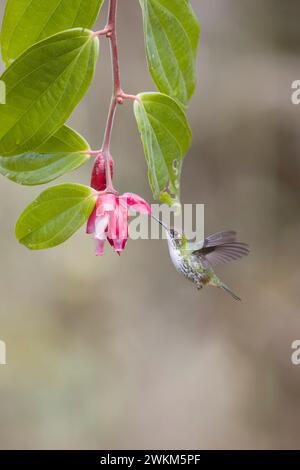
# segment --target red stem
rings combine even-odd
[[[118,0],[110,0],[109,10],[107,23],[104,29],[94,33],[95,36],[106,36],[110,41],[113,82],[113,93],[107,119],[106,127],[102,147],[100,151],[91,151],[87,153],[90,155],[96,155],[102,153],[105,161],[106,181],[106,188],[105,192],[117,194],[117,192],[113,187],[111,170],[110,167],[110,148],[112,132],[116,110],[118,105],[123,103],[126,100],[135,100],[139,99],[135,95],[125,94],[121,87],[118,53],[117,34],[116,30],[117,18],[117,5]]]
[[[111,47],[112,65],[113,72],[114,88],[114,96],[116,97],[120,94],[122,94],[120,79],[118,53],[117,36],[116,32],[117,10],[117,0],[110,0],[110,8],[108,22],[108,28],[111,29],[111,33],[109,35]]]
[[[107,24],[104,29],[97,32],[95,32],[95,36],[107,36],[110,41],[112,67],[113,81],[113,93],[107,119],[106,127],[102,147],[101,152],[105,160],[106,182],[107,183],[106,192],[117,193],[113,186],[110,165],[110,146],[113,127],[116,110],[119,104],[123,104],[124,100],[135,100],[138,98],[133,95],[125,94],[121,88],[120,71],[119,67],[118,50],[116,26],[117,24],[117,8],[118,0],[110,0],[109,10]]]
[[[105,133],[102,148],[102,153],[105,159],[106,179],[107,185],[106,192],[115,192],[112,181],[112,177],[110,167],[110,148],[111,138],[115,115],[119,99],[123,92],[122,93],[120,82],[120,76],[118,54],[117,36],[116,31],[117,9],[117,0],[110,0],[109,12],[107,24],[104,31],[108,31],[107,36],[110,41],[111,54],[113,78],[113,94],[108,115]]]

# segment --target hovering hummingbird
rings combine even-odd
[[[217,276],[213,269],[216,265],[238,259],[249,254],[249,247],[246,243],[236,242],[236,232],[232,231],[225,231],[213,234],[209,236],[199,243],[190,243],[185,236],[174,229],[170,229],[163,223],[157,219],[166,231],[170,256],[174,265],[178,272],[182,273],[185,277],[193,282],[199,290],[203,288],[203,286],[208,285],[214,286],[222,289],[228,293],[236,300],[241,300],[238,296],[231,291]]]

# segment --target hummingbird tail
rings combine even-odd
[[[233,292],[224,284],[220,285],[220,287],[221,288],[232,296],[235,300],[240,301],[241,301],[241,298],[240,298]]]

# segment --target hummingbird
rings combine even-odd
[[[236,241],[237,235],[235,231],[224,231],[213,234],[207,237],[202,241],[195,243],[189,242],[185,235],[174,229],[170,229],[160,220],[156,219],[163,227],[166,231],[170,257],[177,271],[193,282],[199,290],[208,285],[220,288],[227,292],[236,300],[241,300],[215,273],[213,269],[216,265],[239,259],[249,254],[249,246],[245,243]]]

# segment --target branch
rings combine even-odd
[[[106,182],[106,192],[115,192],[112,181],[112,177],[109,163],[110,157],[110,147],[111,137],[115,114],[117,106],[117,95],[119,91],[120,85],[117,39],[116,30],[117,8],[117,0],[110,0],[108,19],[106,27],[102,30],[95,34],[99,36],[106,35],[110,40],[111,56],[113,72],[113,79],[114,83],[113,88],[114,92],[112,97],[109,111],[106,126],[103,143],[101,151],[105,160]]]
[[[105,160],[105,166],[107,187],[105,192],[117,193],[113,186],[110,165],[110,147],[115,115],[117,106],[122,104],[126,100],[135,100],[138,98],[134,95],[125,94],[121,87],[120,72],[119,65],[118,52],[117,33],[116,29],[117,23],[117,8],[118,0],[110,0],[109,10],[107,23],[104,29],[94,33],[97,36],[106,36],[110,41],[113,82],[113,93],[108,114],[105,132],[102,147],[100,152],[103,156]]]

